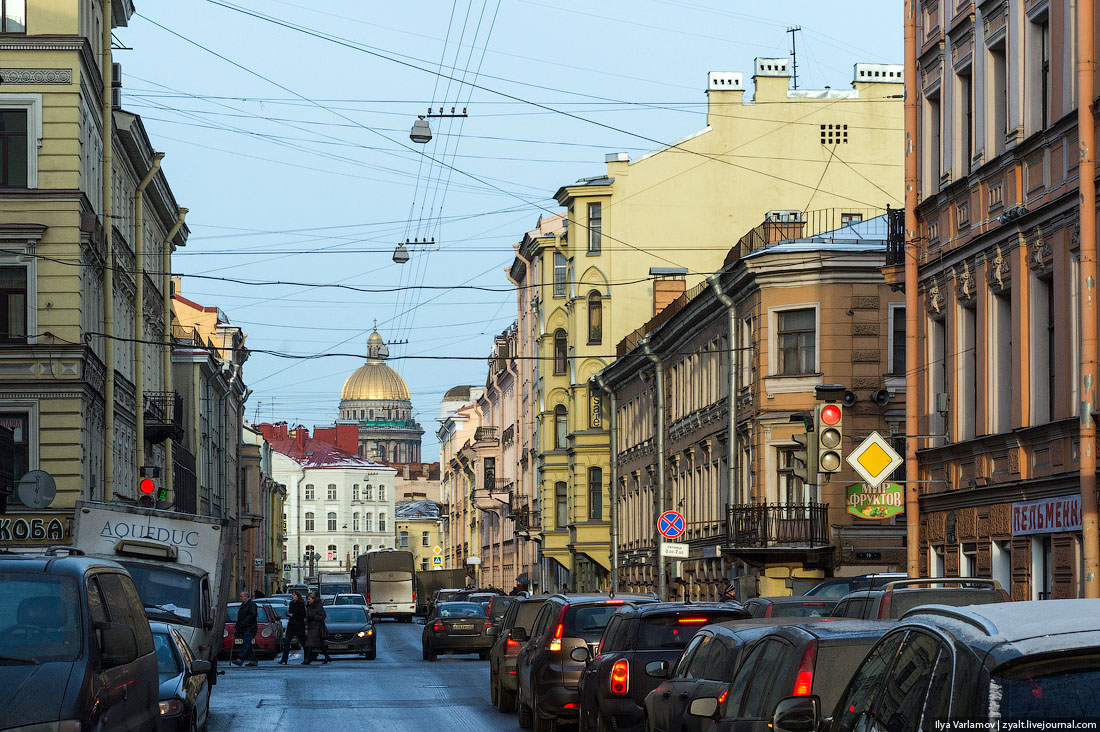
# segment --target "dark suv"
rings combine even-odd
[[[891,623],[863,621],[841,621],[775,627],[755,640],[743,653],[742,659],[730,685],[717,697],[697,697],[689,707],[691,715],[714,718],[718,723],[709,728],[710,732],[770,732],[777,706],[784,697],[803,697],[815,695],[828,705],[835,703],[860,662],[875,643],[892,627]]]
[[[1000,603],[965,607],[927,606],[906,615],[876,644],[858,668],[834,708],[816,695],[781,700],[772,720],[775,732],[849,732],[853,730],[883,729],[892,732],[934,732],[947,720],[1079,720],[1095,718],[1100,703],[1100,600],[1079,599]],[[822,714],[833,713],[823,724]]]
[[[0,700],[3,728],[113,732],[152,731],[160,715],[158,665],[151,629],[133,580],[122,566],[110,560],[86,557],[66,548],[50,549],[43,555],[0,554],[0,663],[4,668]]]
[[[508,607],[497,629],[498,636],[489,654],[490,676],[489,680],[491,701],[503,712],[511,712],[516,710],[517,679],[516,661],[523,644],[518,638],[526,639],[530,636],[534,621],[540,609],[547,600],[546,595],[521,598],[507,598],[513,601]]]
[[[556,729],[559,721],[574,722],[578,717],[578,687],[586,656],[576,660],[569,655],[575,649],[582,648],[593,656],[605,628],[615,611],[625,604],[654,603],[656,599],[642,595],[556,594],[548,597],[536,618],[529,638],[517,657],[519,724],[526,729],[534,725],[538,732],[551,732]]]
[[[748,614],[740,605],[733,603],[686,603],[677,602],[622,606],[611,618],[604,632],[595,656],[588,661],[579,684],[581,732],[611,729],[627,732],[641,729],[644,723],[643,703],[646,696],[661,680],[647,673],[647,669],[659,671],[676,662],[685,646],[702,627],[713,623],[749,618]],[[574,658],[586,655],[587,649],[577,648],[572,653]]]
[[[897,619],[917,606],[931,604],[958,606],[1008,602],[1009,598],[996,580],[968,578],[927,578],[891,581],[878,588],[856,591],[842,598],[833,609],[829,616],[857,619]]]

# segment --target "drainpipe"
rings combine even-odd
[[[1079,171],[1080,189],[1079,210],[1080,232],[1081,287],[1081,334],[1080,479],[1084,573],[1083,593],[1086,598],[1100,598],[1100,536],[1098,531],[1096,427],[1092,412],[1096,409],[1097,351],[1097,331],[1096,190],[1095,123],[1092,107],[1095,92],[1094,75],[1096,67],[1095,30],[1095,0],[1077,0],[1078,83],[1078,129],[1080,153]]]
[[[106,237],[105,252],[103,312],[105,381],[104,392],[105,407],[104,456],[104,501],[111,501],[114,497],[115,403],[114,384],[115,361],[114,286],[114,267],[112,195],[113,173],[113,114],[112,91],[113,72],[112,65],[112,0],[102,0],[101,77],[103,87],[101,105],[103,137],[102,162],[102,184],[101,206],[103,227]]]
[[[608,430],[609,438],[609,517],[610,527],[609,531],[611,575],[610,580],[611,590],[617,592],[619,588],[618,485],[617,456],[616,447],[617,425],[617,406],[615,394],[606,384],[602,375],[598,374],[594,378],[599,386],[608,396],[609,418]]]
[[[520,352],[524,339],[524,333],[522,329],[522,317],[524,297],[527,289],[521,286],[519,282],[511,277],[510,271],[506,269],[506,277],[517,289],[517,330],[516,334],[517,350],[517,355],[522,357],[526,354]],[[519,438],[522,392],[522,382],[517,364],[514,373],[514,385],[516,410],[517,444],[521,446],[522,442]],[[527,478],[533,475],[533,467],[527,471],[519,471],[517,462],[517,472],[521,489],[520,493],[528,498],[528,520],[530,520],[530,508],[534,485],[534,480],[529,481],[525,490],[523,489],[525,473]],[[531,273],[531,261],[520,253],[520,247],[517,243],[513,245],[516,258],[523,263],[525,270],[525,281],[530,281]],[[535,564],[534,557],[523,560],[524,571],[529,572],[530,588],[534,583],[530,564]],[[525,549],[534,550],[529,539],[524,539]],[[517,536],[517,559],[526,553],[519,550]],[[517,561],[517,566],[522,562]]]
[[[172,311],[171,243],[183,225],[188,209],[180,206],[177,210],[177,220],[162,242],[161,254],[162,262],[161,270],[162,280],[161,288],[162,292],[163,328],[162,341],[164,345],[163,371],[162,380],[164,390],[173,396],[172,377],[172,355],[173,351],[171,319]],[[165,443],[165,475],[163,483],[168,495],[172,497],[174,504],[174,468],[173,441],[170,437]]]
[[[728,407],[727,438],[727,465],[728,469],[726,502],[727,508],[727,520],[734,505],[740,498],[738,454],[736,439],[736,411],[737,377],[741,367],[741,352],[737,338],[737,318],[734,302],[723,289],[720,273],[716,273],[708,278],[718,300],[727,309],[727,339],[729,350],[727,377]]]
[[[905,228],[904,276],[906,331],[906,363],[905,428],[906,432],[905,473],[906,477],[905,496],[907,571],[909,577],[919,577],[919,477],[917,455],[919,427],[918,416],[919,361],[917,332],[919,303],[918,294],[919,244],[916,219],[918,167],[917,147],[916,142],[919,96],[917,81],[917,0],[906,0],[904,24],[904,85],[905,89],[904,112],[905,145],[904,150]]]
[[[659,356],[653,353],[647,336],[642,342],[643,352],[654,365],[654,384],[656,395],[655,403],[656,413],[655,428],[656,436],[657,470],[656,480],[657,502],[656,512],[659,517],[666,510],[664,433],[665,429],[665,399],[663,367]],[[667,585],[665,573],[665,558],[660,554],[661,540],[659,535],[655,537],[657,552],[657,563],[658,597],[662,602],[667,600]],[[656,523],[653,530],[656,531]]]
[[[136,188],[133,206],[133,243],[135,254],[135,282],[136,286],[134,316],[135,345],[133,363],[133,369],[136,394],[136,431],[137,463],[139,469],[145,464],[144,389],[144,354],[145,350],[144,335],[144,226],[143,222],[144,206],[144,191],[160,168],[164,153],[154,152],[151,166]]]

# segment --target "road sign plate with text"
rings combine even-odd
[[[679,558],[688,558],[690,553],[690,548],[688,544],[666,542],[662,542],[660,546],[660,553],[662,557]]]

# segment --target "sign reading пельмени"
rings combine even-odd
[[[1013,503],[1011,511],[1012,536],[1069,531],[1079,531],[1082,527],[1080,497],[1075,495]]]

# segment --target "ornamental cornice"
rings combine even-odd
[[[63,85],[72,85],[72,70],[68,68],[60,69],[38,68],[0,68],[0,77],[4,85],[17,85],[21,84],[34,85],[54,84]],[[8,48],[0,44],[0,48],[8,51]]]

